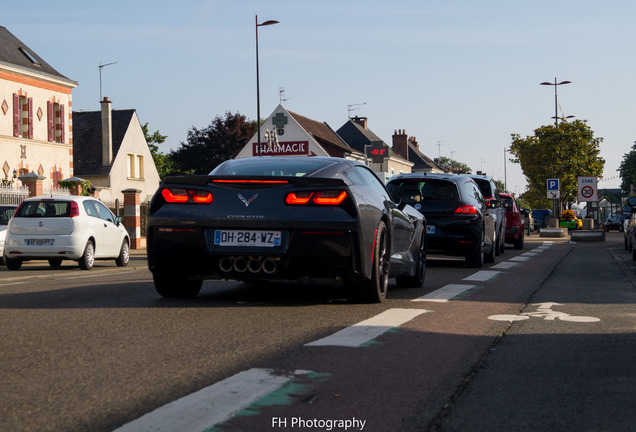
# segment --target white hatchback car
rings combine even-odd
[[[11,219],[17,208],[17,205],[0,205],[0,265],[4,265],[4,255],[3,253],[7,227],[10,219]]]
[[[76,260],[81,268],[87,270],[92,268],[96,259],[115,259],[117,266],[124,266],[128,264],[130,239],[127,231],[121,222],[121,218],[116,218],[104,204],[94,198],[78,196],[65,196],[61,197],[37,197],[26,199],[19,207],[9,223],[5,241],[4,256],[7,267],[11,270],[20,270],[23,261],[43,259],[48,260],[51,267],[59,267],[63,260]]]

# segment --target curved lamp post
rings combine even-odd
[[[256,67],[257,89],[257,142],[258,156],[261,156],[261,145],[260,122],[260,100],[259,77],[259,67],[258,44],[258,27],[271,25],[279,23],[279,21],[269,20],[259,24],[257,14],[255,19],[256,39]]]
[[[554,83],[548,82],[543,82],[539,84],[542,85],[550,85],[554,86],[555,94],[555,116],[551,118],[555,118],[555,125],[558,125],[558,106],[557,91],[557,87],[560,85],[568,84],[572,82],[570,81],[564,81],[557,83],[557,78],[555,77]],[[571,116],[566,117],[570,119]]]

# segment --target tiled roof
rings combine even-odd
[[[86,175],[108,175],[111,167],[102,165],[102,140],[101,111],[81,112],[73,112],[73,148],[74,170],[75,175],[79,176]],[[129,110],[112,110],[112,156],[114,161],[135,112],[134,108]]]
[[[354,153],[357,151],[344,142],[326,123],[322,123],[292,112],[288,111],[306,132],[310,134],[319,144],[323,146],[330,155],[341,157],[343,153]]]
[[[58,79],[66,80],[71,84],[76,85],[78,84],[61,74],[45,61],[25,44],[16,37],[4,27],[0,25],[0,62],[17,67],[42,74],[49,75]],[[37,62],[35,63],[28,57],[29,55]]]

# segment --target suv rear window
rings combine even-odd
[[[23,203],[19,208],[16,217],[70,217],[70,202],[66,201],[48,201],[42,200],[40,201],[28,201]]]
[[[473,179],[477,184],[484,197],[495,197],[495,191],[492,190],[491,182],[487,180],[481,179]]]
[[[395,202],[400,202],[405,197],[402,197],[412,191],[420,193],[422,201],[439,200],[459,201],[459,195],[455,183],[441,179],[422,179],[422,180],[399,182],[391,182],[387,187]]]

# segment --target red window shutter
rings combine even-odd
[[[33,98],[31,97],[29,98],[28,99],[28,137],[29,139],[33,139],[34,126],[33,117]]]
[[[13,133],[14,137],[20,137],[20,130],[21,126],[20,121],[21,115],[20,99],[19,95],[14,93],[13,96],[13,118],[14,116],[13,123]]]
[[[55,138],[54,137],[54,119],[53,104],[50,100],[47,103],[47,122],[48,136],[48,140],[49,142],[53,142]]]
[[[60,133],[61,141],[59,142],[64,143],[65,141],[65,114],[64,105],[60,105],[60,119],[61,131]]]

